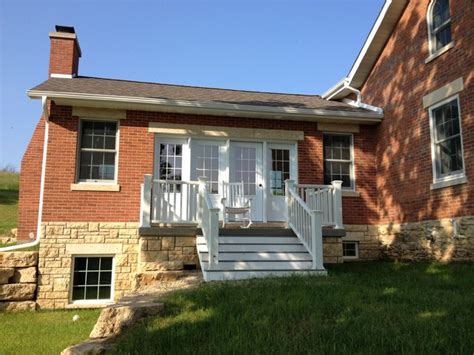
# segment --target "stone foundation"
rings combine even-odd
[[[332,264],[343,263],[343,259],[342,238],[340,237],[323,237],[323,264]]]
[[[120,299],[126,293],[132,291],[134,276],[137,271],[139,242],[138,229],[138,223],[112,223],[80,222],[48,222],[43,224],[43,237],[40,244],[39,259],[39,273],[37,305],[42,309],[64,308],[72,307],[70,300],[70,292],[72,280],[72,260],[75,255],[110,255],[115,257],[114,282],[114,300]]]
[[[37,274],[38,252],[26,252],[17,251],[13,252],[0,252],[0,311],[16,311],[35,310],[36,306],[35,302],[37,286]]]
[[[369,226],[365,225],[346,225],[346,235],[342,241],[357,241],[359,245],[359,259],[364,260],[383,259],[413,261],[439,261],[443,262],[458,261],[474,261],[474,216],[454,218],[454,224],[452,219],[430,220],[397,224],[390,224]]]
[[[186,267],[194,268],[198,268],[199,262],[196,247],[196,236],[145,236],[140,238],[140,246],[139,269],[141,272],[154,271],[171,271],[182,270]]]

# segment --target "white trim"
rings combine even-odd
[[[73,79],[71,78],[75,77],[75,75],[69,74],[63,74],[55,73],[51,73],[50,76],[52,78],[62,78]]]
[[[133,109],[132,104],[143,104],[142,109],[146,108],[151,109],[184,113],[190,112],[199,114],[226,115],[241,117],[249,116],[254,118],[258,117],[285,120],[293,118],[297,120],[312,121],[319,119],[337,119],[343,121],[353,122],[378,123],[383,116],[374,112],[353,112],[341,110],[311,109],[305,109],[290,107],[275,107],[233,104],[213,102],[207,102],[180,100],[173,100],[153,98],[107,95],[61,92],[29,90],[27,93],[30,98],[38,98],[45,95],[53,99],[69,99],[81,101],[104,102],[109,102],[127,104],[124,106]],[[91,106],[87,105],[82,104],[82,106]]]
[[[383,108],[382,108],[365,103],[361,102],[357,103],[359,102],[346,98],[345,98],[341,101],[343,102],[350,105],[354,107],[363,108],[367,110],[376,112],[380,114],[383,114]]]
[[[343,259],[346,260],[352,260],[359,259],[359,242],[357,241],[348,240],[344,240],[342,241],[343,255]],[[351,244],[351,243],[355,245],[355,256],[344,256],[344,244]]]
[[[430,185],[430,190],[434,190],[443,188],[448,187],[464,184],[468,181],[466,176],[460,176],[447,180],[442,180],[435,182]]]
[[[71,264],[69,288],[69,293],[68,300],[70,306],[77,306],[86,305],[90,306],[108,304],[114,302],[115,290],[115,284],[116,262],[116,254],[111,254],[108,253],[104,254],[77,254],[71,255]],[[111,291],[109,299],[80,300],[72,300],[73,289],[74,285],[74,263],[76,256],[77,258],[86,257],[112,257],[111,282]]]
[[[429,63],[449,50],[454,47],[454,41],[451,41],[451,42],[429,55],[425,60],[425,64]]]
[[[428,108],[429,114],[430,133],[431,139],[431,153],[432,165],[433,183],[431,186],[432,189],[455,185],[463,182],[458,182],[464,179],[461,178],[466,177],[465,170],[464,148],[463,145],[462,120],[461,109],[459,95],[454,95]],[[433,110],[450,102],[456,100],[457,100],[458,113],[459,129],[461,148],[462,162],[463,166],[461,171],[451,174],[437,178],[436,156],[436,148],[435,143],[436,139],[436,135],[434,123]],[[457,180],[457,183],[453,183],[449,184],[449,181],[454,181]]]
[[[434,5],[437,0],[431,0],[428,6],[426,16],[427,25],[428,37],[429,57],[424,62],[427,63],[445,52],[454,46],[452,39],[451,38],[451,42],[442,47],[438,49],[434,49],[433,37],[437,34],[432,32],[433,28],[432,19],[433,15],[432,13]],[[449,23],[451,25],[451,10],[449,14],[449,19],[443,23],[440,27],[442,27]],[[448,0],[448,6],[450,11],[450,4]],[[451,35],[452,37],[452,32],[450,28]]]
[[[350,158],[351,162],[350,167],[350,172],[351,186],[349,187],[341,186],[341,192],[347,191],[348,192],[352,192],[355,194],[359,194],[356,190],[355,164],[354,143],[354,133],[337,132],[329,131],[324,131],[323,134],[323,180],[324,178],[324,163],[326,160],[324,156],[324,135],[333,135],[346,136],[350,136]],[[333,161],[337,162],[338,160],[331,159],[328,161]],[[344,160],[340,162],[348,162]]]
[[[118,183],[119,165],[119,157],[120,135],[120,120],[116,119],[112,119],[84,117],[80,117],[78,121],[78,128],[76,152],[76,166],[75,183],[71,184],[71,190],[88,190],[92,189],[92,185],[97,185],[97,191],[102,186],[104,186],[104,190],[106,189],[105,185],[116,186],[114,187],[109,187],[107,191],[119,191],[120,187]],[[89,121],[96,122],[100,121],[105,122],[115,122],[117,125],[116,137],[115,142],[115,163],[114,180],[80,180],[80,157],[82,149],[81,143],[82,135],[82,129],[84,121]],[[78,186],[80,185],[85,185],[82,187]]]
[[[108,183],[102,183],[78,182],[80,183],[75,183],[70,185],[71,192],[72,191],[101,191],[116,192],[120,191],[120,185],[113,183],[114,182]]]

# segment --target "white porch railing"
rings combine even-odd
[[[205,239],[208,248],[209,264],[209,269],[214,270],[218,268],[219,254],[219,208],[214,208],[207,187],[207,179],[203,177],[199,177],[199,217],[200,225],[204,239]]]
[[[296,189],[300,198],[306,203],[311,210],[315,210],[322,211],[322,226],[330,226],[339,229],[343,229],[342,200],[342,196],[341,189],[342,181],[335,180],[329,185],[322,185],[300,184],[296,185]]]
[[[304,245],[312,257],[313,262],[312,269],[324,270],[323,261],[322,226],[322,211],[312,210],[298,194],[293,180],[285,180],[286,187],[285,192],[286,196],[288,225]]]
[[[195,181],[179,181],[161,180],[157,179],[152,181],[151,192],[151,223],[198,223],[198,200],[199,182]]]

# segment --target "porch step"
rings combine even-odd
[[[264,236],[269,237],[280,236],[284,236],[295,237],[295,235],[291,229],[279,227],[256,227],[251,226],[251,227],[246,229],[244,228],[219,228],[219,236],[232,236],[236,235],[243,236]]]
[[[247,230],[231,230],[223,235],[219,235],[219,263],[216,270],[209,270],[209,256],[207,244],[203,236],[198,236],[196,242],[201,267],[205,281],[220,280],[232,280],[272,276],[287,276],[297,274],[326,275],[326,270],[316,270],[312,269],[313,264],[312,257],[298,238],[286,232],[279,235],[265,235],[260,228],[259,233],[252,235],[240,232]]]

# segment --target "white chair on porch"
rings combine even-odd
[[[233,215],[235,220],[243,222],[241,228],[249,228],[252,223],[251,216],[251,198],[245,196],[244,189],[244,182],[232,183],[227,183],[223,182],[223,197],[221,200],[223,207],[223,228],[229,221],[229,215]],[[236,219],[238,215],[240,215],[240,219]]]

